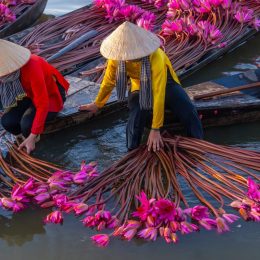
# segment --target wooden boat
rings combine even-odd
[[[224,55],[225,53],[230,52],[247,42],[247,41],[253,37],[258,33],[255,29],[249,27],[234,39],[229,41],[224,47],[220,48],[216,48],[209,51],[196,62],[190,66],[178,71],[177,72],[181,79],[186,78],[196,71],[202,68],[211,62],[212,62]],[[61,72],[65,75],[78,75],[78,73],[85,70],[94,68],[103,58],[100,58],[95,61],[91,60],[87,60],[72,66],[69,68]],[[19,42],[30,32],[34,30],[34,28],[30,28],[28,29],[13,35],[7,39],[14,42]],[[70,19],[70,17],[76,13],[86,10],[91,7],[91,4],[78,9],[73,11],[62,16],[56,19],[63,18]],[[63,41],[62,37],[57,37],[51,41],[50,46],[54,43],[59,43]]]
[[[15,21],[5,26],[4,28],[0,29],[0,38],[4,38],[23,30],[33,25],[42,14],[44,10],[48,0],[37,0],[35,3],[30,6],[20,15],[19,15]]]
[[[99,89],[99,85],[95,83],[74,77],[68,76],[71,86],[64,109],[55,120],[47,124],[45,133],[49,133],[54,132],[86,122],[93,123],[94,120],[99,120],[112,114],[122,114],[123,111],[127,111],[127,107],[126,102],[122,103],[117,102],[115,90],[113,91],[108,103],[96,116],[92,116],[87,112],[78,112],[78,106],[93,101]],[[203,100],[193,100],[196,107],[202,120],[203,126],[207,127],[229,125],[239,123],[251,122],[260,120],[260,99],[240,92],[236,92],[223,96],[218,96],[214,98]],[[187,88],[185,89],[192,100],[195,95],[203,93],[208,93],[227,88],[231,88],[260,81],[260,69],[247,71],[247,72],[231,76],[228,76],[199,84]],[[177,122],[174,121],[170,112],[166,111],[165,122],[165,127],[168,128],[181,129],[181,125]],[[260,88],[258,87],[257,91],[260,92]]]

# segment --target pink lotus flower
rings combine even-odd
[[[222,216],[227,222],[232,223],[239,219],[239,217],[233,214],[223,214]]]
[[[73,201],[69,201],[65,203],[64,203],[60,206],[60,210],[66,212],[64,213],[69,213],[73,211],[74,207],[77,203],[76,203]]]
[[[159,199],[159,200],[155,202],[155,207],[156,213],[157,213],[160,220],[165,221],[170,221],[174,220],[174,217],[176,213],[176,208],[174,203],[169,200],[165,199]]]
[[[260,19],[255,18],[255,19],[252,25],[253,25],[254,28],[258,31],[260,27]]]
[[[171,235],[172,232],[171,232],[170,228],[167,227],[163,228],[163,230],[162,235],[167,243],[171,243],[172,242]]]
[[[88,209],[89,208],[87,204],[83,203],[79,203],[75,205],[74,204],[73,209],[76,215],[80,215],[86,212]]]
[[[102,220],[103,221],[99,221],[99,223],[97,222],[99,224],[96,224],[97,228],[98,232],[99,231],[103,230],[106,226],[106,221]]]
[[[41,193],[34,197],[35,200],[37,204],[41,204],[47,200],[49,200],[51,197],[49,193],[45,192],[46,193]]]
[[[191,218],[195,219],[196,220],[200,220],[204,218],[208,218],[209,216],[208,208],[204,206],[198,206],[200,205],[193,207],[191,210]]]
[[[29,202],[29,199],[27,198],[24,190],[23,187],[22,187],[17,184],[17,185],[14,186],[11,194],[11,198],[16,201],[25,202]]]
[[[209,0],[208,2],[215,7],[217,7],[221,5],[223,1],[224,0]]]
[[[55,211],[53,212],[52,212],[46,216],[45,220],[44,218],[44,223],[47,224],[47,223],[62,224],[63,222],[63,217],[61,212],[59,211]]]
[[[66,185],[64,181],[53,181],[49,183],[50,190],[53,191],[66,191],[67,189]]]
[[[108,211],[101,210],[99,211],[95,214],[95,219],[98,221],[102,220],[109,221],[111,218],[111,213]]]
[[[222,0],[222,4],[221,4],[224,9],[226,9],[230,8],[232,1],[233,0]]]
[[[230,204],[231,207],[236,208],[238,209],[242,207],[242,202],[238,200],[234,201]]]
[[[42,208],[49,208],[55,206],[55,202],[53,201],[48,201],[43,203],[39,206]]]
[[[16,15],[5,5],[0,3],[0,17],[3,21],[7,22],[11,22],[15,20],[16,19]]]
[[[260,205],[254,205],[256,206],[252,206],[249,214],[251,219],[254,221],[255,221],[259,222],[260,220]]]
[[[68,202],[68,197],[66,195],[62,194],[58,194],[58,195],[53,196],[53,199],[57,207],[61,207]]]
[[[222,37],[222,34],[219,29],[218,30],[215,26],[211,25],[209,28],[209,36],[212,42],[213,43],[218,40]]]
[[[200,0],[200,4],[199,7],[195,7],[195,9],[197,12],[202,14],[211,12],[211,6],[209,2],[207,1],[209,0]]]
[[[119,220],[114,216],[108,221],[107,222],[107,228],[112,229],[116,229],[114,228],[118,227],[119,223]]]
[[[1,0],[0,3],[1,3],[7,6],[13,6],[17,5],[17,1],[15,0]]]
[[[170,0],[167,5],[169,9],[180,9],[180,4],[178,0]]]
[[[1,197],[1,203],[4,208],[12,210],[10,209],[14,209],[13,208],[15,204],[15,201],[13,199],[9,198],[7,198],[3,197],[2,199]]]
[[[19,212],[25,209],[25,205],[20,202],[15,202],[12,211],[13,209],[14,214],[15,213]]]
[[[140,195],[141,196],[136,196],[138,200],[139,200],[141,204],[137,209],[137,211],[132,213],[133,216],[136,217],[140,218],[143,221],[145,221],[147,218],[150,212],[150,205],[154,200],[155,199],[148,200],[148,199],[145,193],[142,191]]]
[[[198,231],[198,229],[199,229],[197,225],[189,223],[185,221],[182,221],[180,224],[180,230],[182,234],[188,234],[193,232],[194,231]]]
[[[249,9],[240,9],[242,10],[238,10],[235,14],[235,16],[234,16],[237,21],[241,23],[246,23],[252,21],[253,17],[253,10]]]
[[[216,220],[215,220],[208,218],[204,218],[200,220],[199,219],[199,224],[204,227],[204,228],[208,230],[212,230],[212,229],[217,227],[217,223]]]
[[[96,225],[96,221],[94,216],[89,216],[85,217],[82,221],[83,225],[87,227],[95,227]]]
[[[133,239],[137,232],[137,229],[131,229],[127,231],[123,234],[123,238],[129,241]]]
[[[97,234],[99,235],[95,235],[91,237],[91,240],[97,245],[101,247],[106,247],[109,243],[109,236],[106,234]]]
[[[123,225],[118,227],[114,230],[113,235],[114,236],[122,236],[124,233],[125,225]]]
[[[156,16],[152,13],[148,11],[147,11],[145,12],[144,12],[140,18],[136,20],[136,24],[141,27],[149,31],[151,31],[153,29],[156,18]]]
[[[137,228],[141,227],[141,223],[139,221],[133,220],[128,220],[126,225],[124,227],[124,231],[126,231],[132,229],[139,229]]]
[[[169,0],[155,0],[154,5],[157,9],[159,9],[165,5],[168,1]]]
[[[229,228],[224,218],[218,217],[216,219],[217,229],[218,233],[222,233],[230,230],[229,229]]]
[[[180,5],[182,9],[183,11],[184,9],[184,11],[189,9],[190,8],[190,4],[188,0],[179,0]]]
[[[182,31],[183,29],[182,22],[181,20],[177,20],[173,21],[165,20],[165,21],[162,26],[163,34],[166,35],[173,35],[176,31],[177,33]]]
[[[248,178],[248,190],[247,195],[249,198],[258,202],[260,202],[260,185],[256,184],[251,178]]]
[[[27,192],[27,190],[32,190],[34,187],[34,182],[35,182],[33,178],[29,178],[25,184],[23,186],[24,191]]]
[[[178,232],[176,231],[180,230],[180,223],[176,221],[171,221],[170,223],[170,227],[172,232]]]
[[[120,12],[124,17],[125,19],[130,21],[134,21],[140,17],[143,13],[144,12],[142,8],[141,8],[136,5],[126,5],[121,8]]]
[[[156,240],[158,231],[157,228],[151,227],[147,227],[149,228],[146,228],[142,230],[138,233],[138,236],[142,238],[155,241]]]

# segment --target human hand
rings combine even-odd
[[[79,107],[79,111],[87,111],[91,113],[92,114],[96,114],[98,110],[98,108],[94,102],[93,103],[82,105]]]
[[[26,149],[27,154],[30,154],[35,148],[36,139],[37,135],[33,134],[31,134],[20,144],[18,149],[21,150],[24,148]]]
[[[164,146],[163,141],[160,134],[160,131],[156,130],[151,130],[149,135],[147,143],[148,148],[148,152],[149,151],[153,150],[155,152],[160,150],[160,148]]]

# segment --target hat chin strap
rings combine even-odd
[[[139,101],[141,109],[146,110],[151,110],[153,101],[152,100],[152,90],[151,75],[151,71],[150,60],[149,55],[145,57],[140,59],[142,63],[141,65],[140,84],[140,90]],[[128,61],[119,61],[116,76],[116,83],[117,97],[119,101],[124,101],[126,97],[127,85],[127,81],[126,62]]]

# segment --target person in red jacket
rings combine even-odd
[[[2,105],[5,111],[1,119],[2,126],[9,132],[17,136],[21,134],[26,138],[19,147],[21,149],[26,148],[28,154],[34,150],[37,137],[44,131],[45,122],[53,119],[57,116],[58,112],[62,110],[69,84],[59,72],[42,58],[36,55],[31,54],[29,50],[23,47],[5,40],[0,40],[0,96]]]

